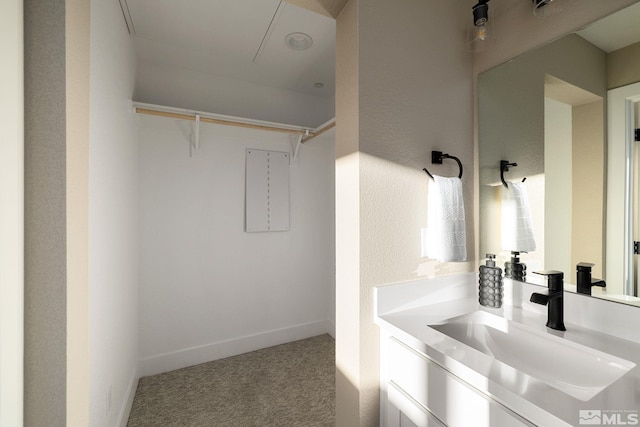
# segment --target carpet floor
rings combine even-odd
[[[293,342],[140,379],[127,427],[147,427],[152,426],[175,427],[201,427],[218,426],[227,427],[278,426],[310,427],[335,425],[335,342],[328,334]]]

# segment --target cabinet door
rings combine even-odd
[[[433,418],[450,427],[457,427],[534,426],[514,412],[479,391],[430,360],[427,356],[402,343],[394,338],[390,338],[387,342],[387,381],[389,392],[394,389],[415,402],[415,406],[426,409]],[[418,426],[433,424],[423,424],[418,418],[414,418],[413,413],[404,412]]]
[[[387,384],[387,390],[386,427],[445,427],[441,422],[419,404],[395,385],[391,382]]]
[[[419,426],[409,419],[405,414],[401,412],[400,415],[400,427],[419,427]]]

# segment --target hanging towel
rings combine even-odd
[[[456,177],[452,178],[434,176],[434,181],[429,183],[428,198],[428,211],[426,237],[423,241],[423,256],[443,262],[457,262],[466,260],[466,238],[464,205],[461,179]]]
[[[527,190],[525,184],[521,182],[514,182],[508,181],[508,188],[502,188],[502,229],[501,231],[502,249],[506,251],[531,252],[536,249],[536,244],[532,225],[532,221]]]

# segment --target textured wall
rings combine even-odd
[[[349,232],[349,239],[338,234],[337,251],[346,255],[345,259],[338,257],[337,302],[339,315],[337,328],[338,402],[345,397],[351,406],[338,404],[337,425],[379,425],[378,330],[373,323],[373,287],[377,285],[413,279],[422,275],[439,275],[467,271],[474,262],[473,239],[473,181],[471,56],[464,48],[466,5],[456,2],[430,2],[406,0],[399,2],[377,1],[349,2],[338,19],[337,123],[338,129],[336,171],[336,233]],[[430,164],[430,150],[440,150],[459,157],[464,165],[463,185],[466,202],[469,263],[440,263],[420,258],[420,229],[426,226],[428,178],[421,168],[427,165],[432,172],[446,176],[457,175],[458,169],[454,161],[438,166]]]
[[[25,13],[25,281],[25,426],[64,426],[66,422],[66,267],[66,170],[65,57],[65,0],[54,0],[46,2],[28,0],[24,2]]]
[[[360,315],[361,339],[360,360],[361,422],[364,426],[377,424],[378,375],[379,363],[374,350],[378,345],[378,329],[373,323],[373,286],[412,279],[422,275],[437,275],[467,271],[474,263],[472,206],[473,192],[472,111],[471,56],[464,48],[466,5],[460,3],[432,2],[405,0],[400,5],[384,1],[361,2],[359,11],[360,133],[361,170],[360,175],[361,242]],[[468,257],[469,263],[439,263],[420,258],[420,229],[426,225],[428,178],[420,168],[427,166],[431,172],[447,176],[455,176],[459,168],[452,160],[440,166],[430,164],[430,150],[440,150],[459,157],[465,169],[462,181],[466,212]],[[424,263],[432,266],[423,271]],[[437,37],[438,43],[429,42]],[[439,34],[449,34],[446,39]]]
[[[608,83],[607,88],[611,89],[634,83],[640,81],[640,42],[639,42],[610,53],[607,56],[607,73]]]
[[[114,72],[123,52],[101,44],[104,34],[113,31],[108,25],[91,34],[94,42],[94,79],[99,81],[91,107],[93,128],[90,136],[89,118],[90,16],[88,0],[68,0],[64,2],[34,2],[25,4],[26,54],[26,141],[25,145],[26,225],[26,302],[25,325],[27,339],[25,346],[25,424],[30,425],[89,425],[90,406],[100,408],[98,413],[93,408],[94,426],[109,420],[112,426],[120,411],[105,412],[107,393],[99,379],[105,367],[99,363],[92,363],[91,379],[94,390],[90,393],[89,356],[89,282],[98,305],[93,305],[93,319],[99,319],[98,325],[111,325],[105,330],[92,323],[92,358],[114,363],[122,357],[124,342],[129,342],[129,370],[120,366],[105,375],[115,384],[112,399],[121,406],[127,386],[118,376],[123,372],[129,376],[137,361],[137,341],[124,339],[121,331],[125,330],[134,335],[137,328],[135,296],[136,266],[126,252],[136,253],[136,247],[128,242],[109,253],[104,250],[119,236],[135,236],[134,230],[107,226],[116,219],[122,200],[110,200],[109,207],[93,205],[93,258],[110,264],[111,269],[100,269],[93,265],[93,275],[89,274],[89,141],[100,147],[107,146],[107,151],[93,150],[93,183],[94,201],[107,199],[110,193],[101,185],[111,177],[123,178],[124,161],[108,151],[122,146],[135,153],[135,132],[130,122],[128,139],[114,114],[110,114],[109,103],[122,92],[127,93],[117,100],[113,110],[127,113],[132,84]],[[133,273],[121,275],[113,260],[122,259],[134,266]],[[113,5],[110,18],[124,31],[120,8]],[[108,295],[124,287],[124,296]],[[102,14],[98,23],[105,24],[107,14]],[[125,202],[135,208],[135,197]],[[117,133],[117,142],[109,141]],[[132,80],[133,68],[128,71]]]

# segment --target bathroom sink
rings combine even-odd
[[[428,325],[433,329],[461,343],[478,351],[488,358],[493,365],[496,361],[505,364],[518,371],[572,396],[577,399],[587,401],[618,379],[636,364],[548,333],[530,329],[523,325],[483,311],[475,311],[465,315],[449,319],[439,324]]]

